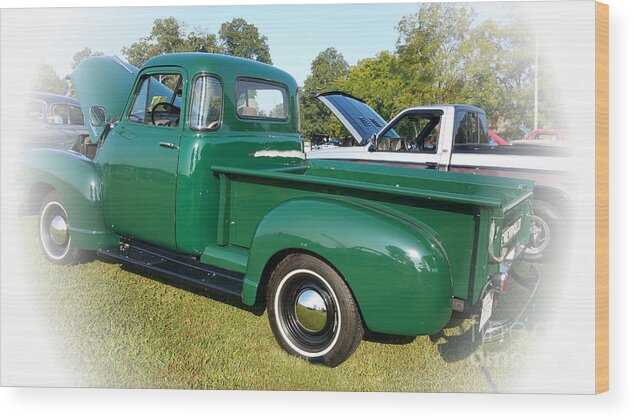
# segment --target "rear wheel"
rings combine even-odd
[[[43,200],[40,208],[38,222],[38,237],[40,245],[45,256],[48,260],[56,264],[65,265],[70,265],[78,263],[83,256],[85,252],[75,247],[72,243],[72,239],[70,235],[68,216],[59,193],[54,190],[48,193]]]
[[[345,361],[356,349],[361,341],[364,331],[360,315],[356,303],[344,281],[334,269],[324,262],[310,255],[293,254],[286,257],[275,269],[268,287],[267,306],[269,321],[278,344],[288,352],[312,362],[321,363],[334,367]]]
[[[532,261],[539,261],[547,259],[556,251],[556,242],[558,242],[557,227],[556,225],[559,218],[551,206],[544,202],[536,199],[533,204],[533,208],[534,214],[531,223],[531,234],[534,235],[534,242],[524,251],[525,259]]]

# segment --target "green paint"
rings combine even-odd
[[[26,155],[27,191],[36,191],[36,186],[47,184],[61,192],[68,210],[73,238],[82,248],[91,249],[115,245],[120,234],[199,258],[202,262],[244,274],[243,301],[254,305],[267,263],[280,253],[302,251],[314,254],[330,263],[345,279],[359,305],[366,325],[375,332],[418,335],[433,333],[444,327],[451,314],[452,296],[477,302],[488,277],[501,268],[490,260],[488,252],[490,222],[496,221],[494,251],[500,253],[502,231],[520,217],[523,227],[513,241],[527,243],[530,212],[531,182],[494,177],[332,161],[307,161],[300,156],[304,146],[297,130],[297,84],[287,73],[266,64],[227,56],[204,54],[175,54],[156,57],[147,62],[131,83],[127,74],[121,82],[128,85],[127,98],[115,97],[97,85],[105,70],[95,72],[95,63],[82,64],[73,77],[82,82],[77,86],[80,97],[90,98],[90,105],[98,104],[101,96],[111,109],[120,103],[121,109],[108,113],[122,116],[99,148],[93,162],[75,153],[46,150],[32,151]],[[181,74],[183,81],[180,121],[175,127],[145,125],[127,119],[135,91],[145,74]],[[282,121],[241,118],[236,111],[235,81],[239,78],[261,79],[283,85],[288,93],[288,118]],[[192,82],[199,74],[214,74],[222,85],[222,122],[216,130],[199,131],[188,127]]]

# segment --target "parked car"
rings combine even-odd
[[[503,146],[507,146],[511,144],[510,142],[509,142],[499,135],[491,130],[488,130],[488,135],[491,141],[495,142],[497,144]]]
[[[535,129],[530,132],[525,136],[525,140],[550,141],[565,141],[566,139],[564,131],[560,130],[546,129]]]
[[[306,161],[298,126],[297,84],[289,74],[269,65],[224,55],[194,53],[160,55],[149,60],[133,79],[129,93],[118,98],[107,95],[127,80],[127,74],[107,71],[114,63],[100,57],[83,61],[71,76],[87,115],[96,106],[106,115],[120,115],[119,122],[107,124],[96,140],[95,157],[57,150],[33,150],[25,155],[25,209],[38,215],[38,239],[46,259],[58,264],[75,264],[87,253],[97,253],[199,286],[234,296],[249,306],[265,301],[270,324],[278,344],[290,354],[336,367],[354,353],[366,330],[407,336],[433,334],[445,327],[454,311],[473,315],[483,336],[495,333],[489,321],[499,295],[506,289],[511,267],[518,262],[528,243],[533,182],[468,174],[426,171],[342,162]]]
[[[82,111],[78,101],[70,97],[44,92],[30,92],[27,98],[25,116],[21,133],[21,150],[26,150],[36,148],[49,148],[67,150],[73,147],[78,137],[87,134]]]
[[[564,246],[563,223],[568,215],[568,182],[565,171],[568,166],[569,149],[565,143],[547,144],[543,141],[528,140],[502,145],[501,139],[491,138],[492,132],[488,131],[486,115],[482,109],[467,105],[435,105],[412,107],[401,112],[388,123],[362,100],[341,92],[327,92],[317,96],[333,113],[357,140],[357,147],[310,150],[307,154],[310,159],[339,160],[416,168],[510,177],[535,181],[533,206],[534,214],[532,225],[535,240],[526,251],[526,258],[541,259],[552,249]]]

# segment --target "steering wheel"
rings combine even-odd
[[[152,107],[151,114],[151,121],[153,125],[157,125],[155,119],[155,115],[157,112],[162,113],[169,115],[180,115],[180,109],[174,105],[168,102],[159,102]],[[172,122],[178,122],[178,116],[177,119],[173,121],[170,120],[168,124],[170,126]],[[164,107],[164,111],[159,109],[160,106]]]

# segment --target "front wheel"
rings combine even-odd
[[[268,286],[267,301],[267,309],[270,324],[278,344],[289,353],[310,361],[334,367],[348,359],[360,344],[364,331],[360,315],[355,301],[345,282],[334,269],[324,262],[310,255],[292,254],[285,258],[274,271]]]
[[[53,263],[63,265],[72,265],[78,263],[85,253],[73,245],[69,227],[68,216],[59,193],[54,190],[48,193],[43,200],[40,208],[38,222],[38,237],[41,248],[46,258]]]

